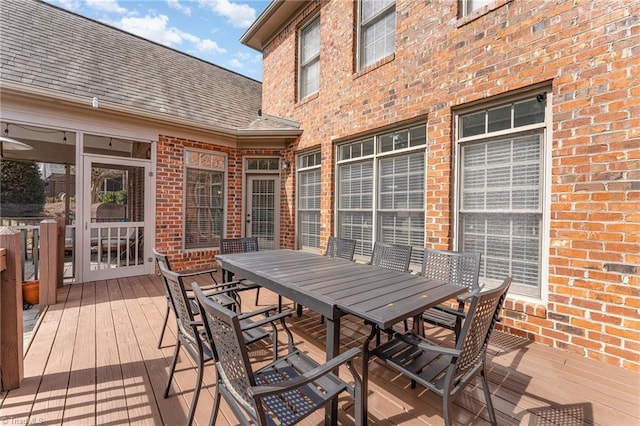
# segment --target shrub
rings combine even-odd
[[[0,162],[0,214],[5,217],[10,216],[18,217],[23,216],[38,216],[43,210],[45,202],[45,192],[44,183],[41,177],[40,171],[36,162],[32,162],[8,160],[2,159]]]

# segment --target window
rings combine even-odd
[[[458,212],[457,237],[459,250],[482,252],[481,279],[500,281],[508,275],[514,279],[511,292],[534,297],[541,297],[543,214],[544,154],[546,122],[546,95],[542,94],[534,97],[458,116],[458,141],[460,157],[458,168]]]
[[[360,5],[359,46],[358,50],[359,54],[359,67],[363,68],[395,52],[396,9],[395,4],[395,0],[361,0]]]
[[[459,17],[463,17],[468,15],[472,12],[485,6],[490,4],[494,0],[459,0]]]
[[[317,17],[307,25],[301,29],[299,38],[300,42],[299,63],[299,99],[303,99],[308,96],[319,91],[320,65],[320,18]]]
[[[226,158],[223,154],[186,151],[185,156],[186,175],[185,198],[185,249],[192,249],[218,247],[223,233],[224,217],[224,172],[226,168]]]
[[[320,217],[321,213],[320,209],[321,195],[321,159],[320,152],[316,152],[299,156],[297,169],[298,171],[298,235],[300,248],[320,248]]]
[[[378,135],[339,146],[337,150],[337,236],[356,240],[356,254],[366,258],[370,257],[374,241],[410,245],[415,247],[412,262],[420,264],[424,245],[425,227],[424,218],[426,124],[415,127]]]

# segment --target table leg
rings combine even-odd
[[[371,331],[368,337],[363,344],[362,355],[362,366],[361,370],[362,378],[362,412],[360,415],[360,421],[358,422],[360,414],[356,413],[356,424],[362,424],[363,426],[367,426],[368,422],[368,374],[369,352],[369,347],[371,340],[376,336],[379,340],[379,332],[374,324],[367,323],[371,326]]]
[[[331,318],[327,317],[326,326],[326,359],[329,360],[333,358],[339,354],[340,344],[340,316],[336,314],[335,318]],[[325,425],[328,426],[337,424],[338,416],[338,399],[336,396],[327,407],[325,413]],[[333,372],[338,375],[338,368]]]

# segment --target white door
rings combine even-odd
[[[84,181],[84,201],[82,231],[82,260],[83,282],[152,273],[152,265],[149,261],[153,229],[145,223],[150,205],[149,163],[126,159],[85,156]]]
[[[245,232],[247,237],[257,237],[259,250],[270,249],[275,249],[279,248],[279,178],[273,175],[257,176],[249,175],[247,178],[247,191],[246,228]]]

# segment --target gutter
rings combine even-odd
[[[157,112],[152,112],[129,107],[119,104],[98,99],[98,107],[94,108],[92,104],[94,98],[84,95],[76,95],[42,88],[31,85],[23,84],[0,79],[0,91],[1,95],[12,94],[28,97],[42,101],[48,100],[68,103],[77,106],[84,107],[88,109],[98,109],[117,114],[129,116],[135,116],[153,121],[176,125],[187,128],[229,137],[274,138],[295,138],[303,132],[298,129],[243,129],[232,127],[209,125],[178,118],[174,116]]]

